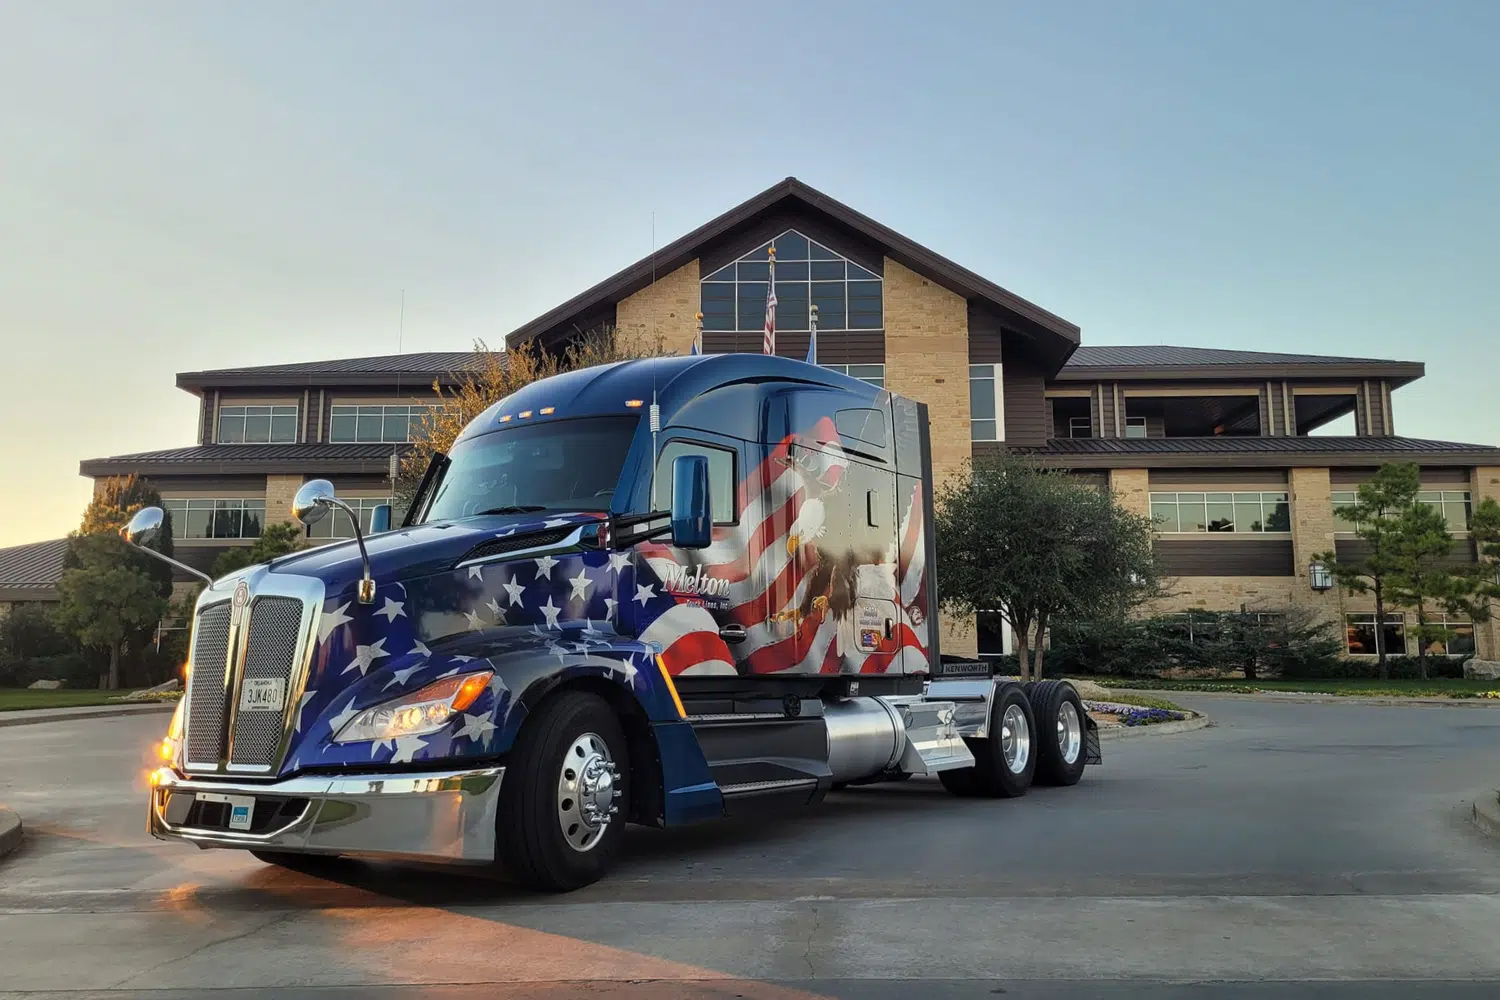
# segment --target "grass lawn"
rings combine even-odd
[[[1157,680],[1140,678],[1092,677],[1093,681],[1107,688],[1126,688],[1135,690],[1246,693],[1270,692],[1319,693],[1347,696],[1476,698],[1489,696],[1500,698],[1500,681],[1452,679],[1420,680],[1339,679],[1282,681],[1208,680]]]
[[[103,705],[112,703],[111,698],[128,693],[128,690],[112,691],[86,690],[58,690],[54,691],[4,688],[0,688],[0,712],[18,710]]]

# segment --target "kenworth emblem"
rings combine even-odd
[[[233,594],[231,615],[235,624],[239,623],[249,599],[249,591],[248,584],[242,579],[238,584]]]

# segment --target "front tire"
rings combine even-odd
[[[497,860],[506,874],[520,885],[547,892],[569,891],[595,882],[611,868],[620,848],[628,810],[628,752],[625,734],[615,713],[604,700],[590,693],[570,691],[546,702],[521,731],[505,775],[497,817]]]

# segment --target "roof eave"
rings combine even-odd
[[[1500,449],[1489,451],[1448,452],[1402,452],[1397,455],[1366,452],[1292,453],[1232,453],[1216,452],[1048,454],[1040,450],[1029,450],[1044,465],[1068,469],[1155,468],[1222,468],[1226,466],[1264,468],[1376,467],[1396,456],[1400,461],[1432,466],[1483,466],[1500,465]]]
[[[350,373],[307,375],[257,375],[252,372],[189,372],[176,375],[176,387],[198,394],[205,390],[229,388],[274,388],[311,389],[352,386],[380,386],[411,382],[428,390],[434,381],[444,386],[455,386],[461,383],[463,374],[450,372]]]
[[[1070,366],[1060,370],[1053,380],[1059,382],[1212,380],[1217,381],[1258,381],[1290,379],[1386,380],[1395,388],[1420,378],[1425,374],[1425,364],[1417,362],[1392,362],[1375,364],[1333,363],[1305,364],[1142,366]]]

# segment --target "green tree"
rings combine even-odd
[[[273,559],[298,551],[306,547],[306,530],[299,522],[289,521],[268,525],[251,546],[226,549],[220,553],[214,561],[210,575],[216,579],[248,566],[269,562]]]
[[[1453,540],[1443,513],[1431,505],[1415,501],[1395,518],[1396,532],[1391,539],[1394,570],[1390,578],[1387,595],[1397,605],[1414,608],[1416,615],[1417,657],[1421,679],[1428,679],[1428,653],[1430,644],[1449,641],[1454,633],[1443,624],[1430,621],[1431,612],[1435,605],[1449,614],[1473,617],[1479,611],[1474,605],[1477,579],[1473,574],[1452,571],[1443,565],[1452,550]]]
[[[83,645],[104,649],[108,654],[108,672],[100,678],[100,688],[118,689],[120,685],[122,649],[132,637],[152,626],[165,612],[168,602],[152,579],[133,563],[123,541],[106,535],[83,535],[75,549],[77,565],[64,571],[57,585],[59,596],[57,615],[59,623]]]
[[[1470,525],[1470,530],[1477,552],[1477,561],[1474,567],[1474,594],[1476,606],[1481,609],[1481,618],[1475,618],[1476,623],[1483,618],[1494,617],[1496,605],[1500,603],[1500,503],[1493,498],[1485,498],[1473,507]]]
[[[1041,677],[1046,633],[1051,623],[1096,618],[1122,618],[1159,595],[1160,573],[1153,553],[1151,520],[1118,507],[1110,494],[1010,454],[967,466],[937,491],[936,541],[940,603],[951,612],[968,616],[982,610],[997,611],[1018,637],[1018,658],[1023,678]]]
[[[1355,525],[1355,532],[1366,544],[1368,551],[1364,559],[1341,562],[1334,551],[1323,552],[1315,558],[1326,564],[1339,584],[1350,594],[1373,593],[1376,621],[1375,631],[1379,674],[1382,681],[1390,676],[1384,639],[1385,612],[1391,579],[1401,568],[1397,541],[1403,531],[1400,516],[1415,505],[1420,486],[1420,469],[1415,463],[1388,463],[1380,468],[1372,479],[1358,487],[1354,504],[1337,506],[1335,513],[1342,519]]]

